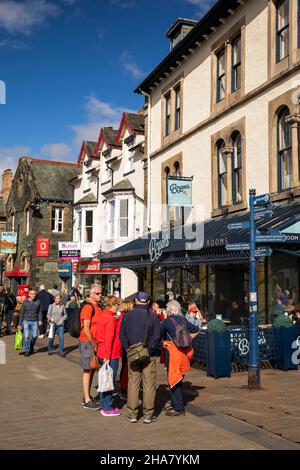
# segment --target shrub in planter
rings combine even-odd
[[[275,334],[278,352],[278,357],[275,363],[275,367],[282,370],[286,371],[299,368],[297,364],[293,364],[292,359],[293,354],[292,343],[296,340],[297,336],[297,329],[293,326],[293,322],[288,317],[284,316],[278,316],[274,322]]]
[[[226,377],[231,377],[231,353],[230,334],[222,320],[215,319],[210,321],[207,326],[206,350],[207,362],[207,375],[215,378]]]

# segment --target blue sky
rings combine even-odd
[[[133,93],[135,87],[169,52],[169,43],[164,34],[173,21],[178,17],[199,19],[216,0],[0,0],[0,79],[6,83],[6,105],[0,105],[0,171],[6,168],[15,168],[18,156],[27,155],[61,161],[76,161],[80,148],[80,142],[84,139],[97,139],[100,128],[104,125],[118,126],[122,112],[126,110],[137,111],[143,104],[142,97]]]

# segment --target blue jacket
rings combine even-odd
[[[144,341],[146,326],[146,322],[149,322],[147,341],[147,346],[150,356],[155,356],[159,354],[159,345],[161,336],[160,329],[160,323],[158,317],[153,313],[148,311],[147,306],[141,305],[139,304],[131,311],[125,314],[122,320],[120,335],[120,339],[122,346],[125,350],[130,346]]]
[[[40,291],[39,291],[37,295],[38,300],[39,300],[41,305],[42,311],[48,311],[49,305],[53,303],[54,302],[54,298],[51,293],[44,289]]]

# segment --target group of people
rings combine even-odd
[[[182,386],[183,376],[189,369],[193,353],[191,341],[199,332],[199,327],[182,315],[181,306],[176,300],[169,301],[163,313],[156,302],[150,306],[150,300],[148,294],[144,292],[138,292],[133,303],[123,302],[117,297],[112,295],[106,296],[101,302],[101,286],[96,284],[91,286],[88,302],[82,309],[80,314],[81,328],[79,343],[83,373],[83,396],[82,405],[85,409],[96,410],[100,409],[103,416],[117,416],[121,415],[121,410],[113,406],[112,391],[103,392],[92,399],[91,394],[91,388],[95,370],[92,366],[93,359],[96,355],[101,366],[109,365],[113,371],[113,378],[115,382],[120,359],[122,359],[122,367],[120,375],[121,388],[123,393],[127,387],[127,400],[128,420],[132,423],[136,423],[138,419],[140,386],[143,390],[143,423],[152,424],[157,419],[154,415],[154,406],[156,391],[156,369],[157,357],[164,355],[170,392],[170,402],[164,408],[168,417],[183,416],[185,412]],[[147,352],[146,357],[140,361],[129,360],[129,352],[134,346],[146,347]],[[186,347],[175,346],[180,333],[184,336],[189,337]],[[195,306],[189,309],[195,313]]]

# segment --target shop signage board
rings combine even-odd
[[[17,244],[17,232],[1,232],[0,237],[0,253],[3,254],[16,254]]]
[[[74,274],[120,274],[120,268],[101,268],[100,261],[98,260],[88,260],[84,259],[84,260],[77,261],[73,261],[72,266],[72,270]]]
[[[192,178],[178,177],[168,177],[167,182],[167,202],[168,206],[179,207],[192,207]]]
[[[40,238],[40,237],[36,239],[36,256],[39,257],[49,257],[49,252],[50,242],[49,238]]]
[[[149,247],[149,254],[151,263],[155,263],[154,262],[159,260],[163,253],[164,249],[168,248],[170,245],[170,240],[169,235],[167,232],[162,239],[153,238],[150,240]]]
[[[67,260],[80,259],[81,250],[81,246],[80,243],[76,242],[59,242],[58,245],[59,254],[58,259],[61,260]]]
[[[68,278],[72,276],[72,265],[62,265],[58,266],[58,273],[60,277],[66,277]]]

